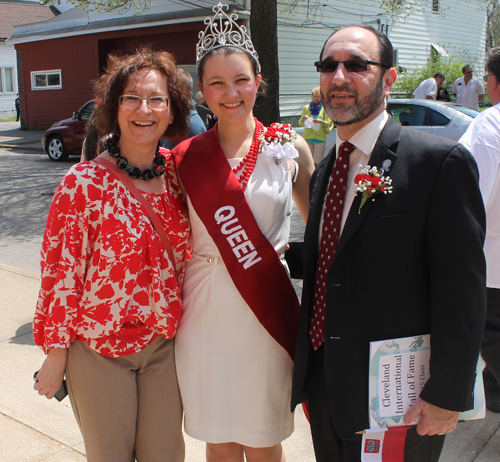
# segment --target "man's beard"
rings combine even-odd
[[[335,86],[328,91],[327,99],[323,93],[321,93],[323,104],[328,115],[333,121],[338,126],[348,125],[362,121],[366,119],[378,109],[384,103],[383,86],[383,78],[381,78],[372,92],[362,99],[358,99],[358,92],[346,85],[341,87]],[[356,100],[352,106],[338,107],[334,107],[331,103],[332,99],[330,94],[335,91],[343,91],[351,93],[355,96]]]

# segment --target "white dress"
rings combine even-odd
[[[187,268],[182,289],[183,312],[176,336],[175,348],[177,373],[185,412],[185,432],[196,439],[213,443],[235,442],[252,447],[270,447],[287,438],[293,431],[293,415],[290,410],[290,403],[293,363],[286,351],[276,342],[259,322],[234,285],[215,244],[188,198],[189,214],[193,237],[193,257]],[[261,230],[280,255],[284,253],[289,236],[292,207],[292,182],[291,173],[292,161],[283,159],[280,165],[260,153],[245,192],[247,200]],[[236,166],[242,159],[229,159],[230,167]]]

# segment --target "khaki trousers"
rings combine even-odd
[[[140,352],[119,358],[110,358],[102,355],[91,349],[86,342],[74,341],[69,350],[66,374],[69,395],[76,419],[83,435],[88,462],[183,462],[185,452],[182,431],[182,419],[183,409],[177,381],[174,356],[174,341],[158,336],[150,345]]]
[[[325,155],[325,149],[326,143],[313,143],[307,142],[307,144],[313,156],[314,162],[316,166],[324,157]]]

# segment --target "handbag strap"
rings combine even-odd
[[[106,168],[126,186],[134,197],[139,201],[146,211],[150,219],[152,224],[161,240],[170,260],[171,260],[177,280],[178,280],[178,273],[175,268],[175,262],[172,248],[168,237],[156,213],[149,203],[142,194],[132,182],[128,176],[113,163],[101,157],[98,157],[93,160]]]

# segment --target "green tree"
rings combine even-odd
[[[487,6],[487,50],[500,45],[500,6],[498,0],[489,0]]]
[[[451,94],[451,90],[456,79],[463,76],[462,67],[468,63],[463,62],[460,58],[451,56],[447,58],[441,58],[434,60],[429,60],[425,66],[418,68],[406,73],[400,73],[396,82],[393,88],[393,92],[392,97],[398,97],[406,98],[410,97],[415,90],[422,81],[431,77],[438,72],[444,73],[446,79],[442,86]]]
[[[435,13],[444,14],[446,9],[442,8],[436,0],[368,0],[369,3],[373,3],[375,7],[379,8],[381,14],[390,20],[392,26],[405,21],[411,15],[417,12],[423,11],[427,9],[432,9]],[[277,0],[284,5],[284,9],[285,13],[292,15],[300,8],[304,8],[308,10],[310,15],[321,18],[322,11],[324,11],[324,6],[328,6],[326,0]],[[351,0],[338,0],[347,3]],[[457,3],[463,0],[456,0]],[[497,0],[488,0],[492,2]]]
[[[267,86],[265,95],[260,95],[256,102],[254,113],[257,118],[265,125],[269,125],[280,120],[279,101],[279,76],[278,53],[277,22],[277,2],[266,0],[252,0],[252,4],[250,20],[250,25],[252,40],[259,57],[262,69],[262,75],[264,76]]]
[[[152,4],[152,0],[69,0],[69,2],[82,10],[86,12],[91,12],[95,11],[100,12],[123,12],[131,10],[137,10],[137,14],[149,10]],[[41,3],[47,5],[57,5],[60,0],[41,0]]]

